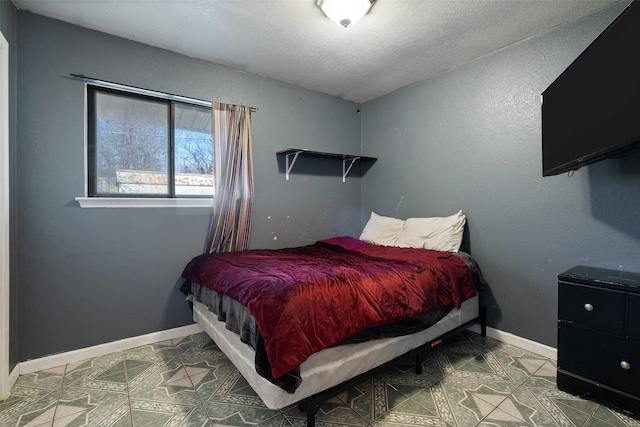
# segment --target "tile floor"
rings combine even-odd
[[[211,426],[305,426],[305,416],[294,406],[275,411],[266,408],[229,361],[205,333],[180,338],[22,376],[18,380],[9,398],[0,404],[0,426]],[[325,403],[317,415],[316,426],[372,426],[391,427],[414,426],[587,426],[591,427],[640,426],[639,420],[590,401],[579,399],[558,390],[555,385],[555,363],[549,359],[471,332],[465,332],[445,343],[425,356],[423,375],[415,375],[412,359],[400,364]]]

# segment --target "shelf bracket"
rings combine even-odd
[[[357,156],[355,157],[347,158],[343,159],[343,176],[342,181],[346,183],[346,177],[356,161],[361,158]],[[347,162],[350,162],[348,168],[347,166]]]
[[[292,169],[298,157],[302,151],[302,150],[291,153],[287,154],[286,155],[286,180],[289,180],[290,172]]]

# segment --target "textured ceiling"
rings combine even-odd
[[[85,27],[225,65],[232,68],[268,77],[357,102],[365,102],[416,81],[422,80],[565,22],[580,18],[617,0],[378,0],[369,14],[349,28],[343,28],[328,20],[311,0],[17,0],[12,0],[16,7]]]

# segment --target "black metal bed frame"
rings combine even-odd
[[[479,323],[481,328],[481,335],[486,337],[486,328],[487,312],[486,307],[481,305],[479,308],[479,316],[440,336],[435,338],[416,348],[387,362],[342,383],[317,393],[299,402],[299,407],[302,412],[306,412],[307,427],[315,427],[315,417],[322,403],[342,392],[354,386],[386,369],[408,355],[415,356],[416,375],[422,374],[422,357],[425,352],[441,344],[444,340],[465,330],[471,326]]]

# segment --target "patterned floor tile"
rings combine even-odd
[[[425,400],[432,399],[435,403],[439,416],[450,425],[463,427],[475,425],[492,412],[511,392],[514,386],[511,382],[500,381],[490,382],[486,384],[482,381],[466,378],[452,378],[446,377],[445,379],[415,396],[411,399],[418,399],[422,393]]]
[[[216,348],[210,348],[208,349],[203,349],[191,351],[180,354],[180,358],[184,365],[198,365],[202,366],[203,363],[207,364],[211,366],[216,366],[222,363],[231,363],[223,352]]]
[[[583,426],[586,422],[598,405],[587,400],[580,399],[567,393],[558,390],[555,384],[555,374],[551,377],[539,375],[528,379],[499,406],[500,409],[518,418],[537,426],[542,425],[556,426],[574,425]],[[539,370],[538,374],[546,374],[546,371]]]
[[[479,334],[476,333],[469,330],[467,330],[448,338],[438,347],[455,346],[461,343],[471,343],[485,350],[492,350],[500,347],[506,344],[490,337],[483,337]]]
[[[16,385],[13,388],[9,397],[4,401],[0,403],[0,426],[36,426],[40,424],[53,421],[56,406],[59,396],[59,390],[53,391]]]
[[[336,427],[337,426],[365,426],[370,423],[363,418],[343,401],[337,396],[326,401],[321,405],[315,416],[316,422],[316,426]],[[307,414],[300,411],[298,408],[294,407],[283,413],[294,426],[305,426]]]
[[[204,383],[196,389],[205,406],[210,405],[217,408],[220,405],[244,405],[256,408],[262,408],[267,409],[265,404],[236,369],[228,367],[221,372],[219,370],[212,372],[216,375],[216,379],[212,376],[210,381]]]
[[[505,412],[498,408],[496,408],[486,417],[478,424],[478,427],[530,427],[528,426],[535,427],[531,424],[518,418],[507,412]],[[583,424],[577,424],[573,427]]]
[[[265,423],[283,424],[284,418],[281,412],[277,410],[271,410],[262,405],[258,406],[234,404],[214,402],[205,402],[204,407],[212,424],[222,426],[243,426],[260,424],[261,425]]]
[[[197,405],[201,403],[200,397],[192,386],[180,386],[170,385],[168,386],[159,386],[154,388],[130,391],[129,395],[130,399],[154,401],[181,404]]]
[[[485,355],[490,354],[494,357],[515,380],[523,380],[532,375],[548,362],[547,358],[511,345],[503,344],[496,348],[488,351]]]
[[[185,366],[191,380],[195,385],[196,390],[211,421],[212,425],[224,426],[263,425],[288,425],[281,412],[268,409],[246,381],[229,361],[216,360],[217,365],[210,365],[207,361],[194,366]]]
[[[469,332],[465,332],[459,335],[453,336],[432,349],[446,351],[447,353],[456,354],[465,361],[470,357],[480,354],[495,347],[498,347],[501,343],[494,341],[481,341],[474,339],[475,334]]]
[[[12,420],[8,420],[6,425],[10,425],[26,427],[34,427],[44,425],[49,425],[53,422],[56,409],[56,404],[53,404],[41,410],[37,410],[25,413],[19,417],[16,421]]]
[[[383,420],[393,421],[412,424],[417,421],[421,424],[430,424],[437,420],[448,419],[448,413],[442,411],[442,406],[439,406],[436,400],[438,391],[436,386],[432,386],[428,391],[424,390],[411,398],[401,403],[393,408],[380,418]]]
[[[401,358],[383,374],[387,376],[406,377],[405,381],[415,381],[417,385],[424,387],[437,382],[441,380],[445,375],[439,361],[441,357],[438,350],[433,350],[425,353],[419,357],[422,373],[418,375],[416,372],[416,361],[415,357],[405,357]]]
[[[285,417],[283,416],[279,417],[277,416],[259,424],[258,423],[258,427],[293,427],[293,424]]]
[[[623,427],[640,427],[640,415],[631,415],[619,410],[606,407],[607,406],[599,405],[593,413],[593,420],[606,423],[608,426]]]
[[[557,364],[552,360],[546,360],[544,364],[535,372],[533,374],[534,376],[553,378],[554,383],[555,381],[557,369]]]
[[[454,378],[467,379],[475,381],[481,381],[488,384],[493,383],[498,383],[511,384],[514,389],[545,363],[546,359],[539,356],[535,357],[530,353],[521,351],[515,353],[510,345],[509,347],[499,347],[492,350],[488,350],[470,358],[456,369],[450,372],[449,377]]]
[[[138,353],[142,354],[149,353],[154,353],[159,354],[166,353],[167,356],[172,358],[176,356],[177,351],[174,345],[172,340],[168,340],[159,342],[141,346],[126,350],[126,353]]]
[[[204,365],[206,366],[190,365],[192,366],[185,366],[185,371],[189,379],[192,383],[194,387],[201,387],[201,385],[211,380],[212,381],[216,379],[216,373],[220,367],[218,366],[213,367]],[[231,370],[230,365],[227,365],[228,369]]]
[[[109,390],[105,390],[82,388],[78,388],[71,386],[65,386],[61,392],[55,416],[55,422],[68,427],[90,425],[108,425],[119,418],[123,415],[129,416],[129,402],[128,393]]]
[[[415,427],[415,425],[399,423],[397,422],[388,422],[380,420],[377,420],[370,424],[370,425],[374,427]],[[436,425],[445,426],[445,424],[433,424]]]
[[[72,387],[99,390],[106,390],[127,393],[127,382],[123,358],[114,358],[107,360],[92,360],[81,369],[70,372],[64,379],[64,387]]]
[[[497,407],[534,372],[540,369],[547,360],[512,346],[506,346],[499,343],[493,343],[489,346],[482,346],[471,340],[461,342],[437,354],[440,366],[447,375],[432,392],[441,414],[446,415],[451,413],[451,424],[461,426],[474,425],[487,417]],[[452,354],[458,355],[452,364]]]
[[[29,424],[29,427],[48,427],[52,426],[51,421],[41,424]]]
[[[46,389],[47,390],[56,390],[60,388],[65,372],[65,366],[58,367],[20,376],[16,382],[16,384],[21,386]]]
[[[67,365],[65,375],[63,381],[63,386],[73,385],[80,386],[84,384],[87,388],[106,389],[111,389],[119,391],[126,391],[126,382],[114,375],[120,372],[124,372],[124,365],[121,364],[125,357],[125,353],[120,352],[90,359]],[[103,373],[107,377],[110,373],[114,378],[110,378],[114,381],[96,379],[100,377],[104,378]]]
[[[127,381],[129,392],[133,392],[161,387],[177,392],[184,388],[192,388],[193,386],[189,378],[186,370],[178,357],[173,359],[157,361],[149,360],[125,360]]]
[[[156,343],[19,377],[8,399],[0,403],[0,426],[59,427],[92,426],[131,427],[152,426],[238,426],[289,427],[306,425],[306,415],[293,405],[281,410],[269,410],[233,365],[204,332],[185,337]],[[525,350],[467,331],[444,342],[421,356],[422,375],[415,373],[416,358],[402,359],[381,373],[324,402],[316,415],[316,427],[361,426],[395,427],[422,426],[466,427],[484,426],[640,427],[640,419],[592,401],[579,398],[556,389],[556,362]]]
[[[380,374],[353,387],[337,396],[340,399],[366,421],[372,422],[385,413],[406,401],[411,397],[433,384],[432,380],[425,375],[416,375],[414,366],[411,371],[399,373],[398,369],[393,368],[384,373]]]
[[[203,402],[225,402],[242,404],[246,403],[255,405],[258,402],[262,402],[244,379],[231,363],[229,362],[216,366],[209,366],[205,364],[202,366],[184,366],[196,391]]]
[[[182,403],[154,400],[131,399],[131,415],[134,427],[149,426],[205,426],[209,425],[209,417],[195,395],[195,399],[189,403]]]
[[[116,408],[106,417],[102,419],[99,423],[93,424],[87,424],[90,425],[96,425],[96,427],[133,427],[133,424],[130,405],[124,403]]]
[[[490,381],[505,381],[519,383],[527,376],[519,366],[510,366],[511,359],[505,360],[504,356],[500,351],[500,343],[493,342],[489,345],[483,345],[464,333],[462,338],[445,343],[437,347],[432,351],[425,354],[425,361],[422,363],[424,374],[438,381],[446,377],[475,380]]]
[[[208,351],[220,351],[220,350],[215,343],[204,331],[181,339],[173,340],[174,345],[177,351],[181,354],[204,354]]]
[[[209,417],[203,406],[200,398],[192,384],[184,368],[180,368],[173,376],[168,378],[166,382],[154,388],[130,391],[130,395],[133,421],[135,426],[144,425],[168,425],[191,426],[204,426],[209,425]]]

